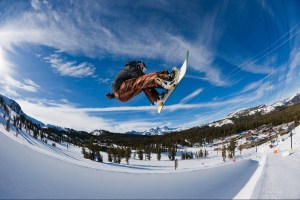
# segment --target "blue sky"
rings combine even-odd
[[[217,0],[203,1],[128,0],[116,1],[62,1],[46,0],[18,1],[2,0],[0,4],[0,93],[17,100],[27,114],[45,123],[89,131],[96,129],[104,129],[117,132],[124,132],[132,130],[144,130],[151,127],[162,126],[176,127],[181,126],[190,127],[217,120],[238,109],[263,104],[271,104],[276,101],[284,99],[300,91],[300,45],[300,13],[300,2],[295,0],[281,1],[221,1]],[[146,63],[148,72],[171,70],[173,66],[181,66],[187,50],[191,51],[187,74],[167,103],[162,113],[158,115],[155,107],[151,106],[143,93],[126,103],[106,99],[105,94],[111,90],[110,86],[115,77],[128,60],[142,60]]]

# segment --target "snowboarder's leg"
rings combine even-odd
[[[148,89],[143,89],[143,91],[148,98],[152,105],[154,105],[154,102],[158,100],[159,98],[159,94],[155,88],[146,88]]]
[[[134,78],[124,81],[121,85],[119,90],[115,92],[115,97],[124,102],[128,101],[135,96],[139,94],[142,90],[152,88],[161,88],[161,85],[160,85],[154,80],[158,78],[165,79],[169,78],[169,73],[166,71],[161,71],[159,72],[153,73]],[[147,93],[149,94],[148,98],[151,98],[150,102],[152,103],[152,100],[158,98],[156,94],[152,91],[151,93]]]

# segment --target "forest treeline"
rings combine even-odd
[[[200,147],[207,143],[211,143],[216,139],[221,139],[225,137],[240,133],[244,131],[256,129],[263,125],[271,125],[275,126],[293,121],[299,123],[300,117],[300,103],[291,106],[278,108],[274,111],[268,114],[255,113],[255,115],[239,117],[240,118],[230,118],[235,124],[227,124],[220,127],[208,127],[210,126],[195,127],[185,130],[169,133],[162,135],[154,135],[154,136],[130,134],[116,133],[112,133],[108,131],[102,131],[103,134],[96,136],[83,131],[78,131],[70,129],[55,127],[42,127],[34,122],[20,111],[20,106],[16,103],[7,105],[4,99],[0,95],[0,105],[4,112],[4,119],[6,119],[6,126],[7,130],[10,129],[10,123],[14,126],[17,132],[22,129],[35,137],[47,142],[47,139],[57,142],[62,142],[71,143],[77,146],[86,148],[96,153],[99,151],[110,152],[115,152],[114,148],[116,147],[120,148],[123,153],[130,150],[142,151],[149,154],[149,152],[155,153],[166,152],[170,152],[170,158],[172,158],[174,153],[179,145],[189,147],[196,146]],[[9,107],[20,115],[11,116]],[[94,154],[91,155],[86,153],[85,157],[94,157]]]

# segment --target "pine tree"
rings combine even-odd
[[[226,148],[224,144],[222,148],[222,154],[223,160],[225,163],[226,157]]]
[[[81,152],[84,156],[85,152],[86,152],[84,147],[82,147],[82,150]]]
[[[241,145],[238,147],[238,148],[240,152],[240,156],[241,155],[242,149],[243,149]]]
[[[202,158],[203,156],[203,152],[201,148],[199,152],[199,157]]]
[[[141,160],[143,160],[143,152],[141,148],[139,148],[138,153],[138,158]]]
[[[147,161],[148,159],[150,162],[151,158],[151,148],[149,147],[147,147],[145,152],[146,154]]]
[[[169,148],[169,154],[168,152],[169,156],[168,154],[170,160],[175,160],[176,153],[176,149],[174,147],[170,147],[172,148]]]
[[[207,157],[208,156],[208,152],[205,148],[204,157]]]
[[[296,117],[294,120],[294,127],[297,127],[299,125],[299,121]]]
[[[158,145],[157,150],[157,160],[160,161],[161,159],[161,154],[162,150],[160,145]]]
[[[10,119],[8,119],[6,123],[6,131],[10,132]]]
[[[112,151],[109,147],[107,150],[108,158],[108,162],[112,162],[113,161],[112,158]]]
[[[236,141],[234,138],[231,138],[228,148],[228,156],[229,158],[233,158],[235,155]]]
[[[98,162],[103,162],[103,158],[100,152],[101,151],[97,151],[95,155],[95,157],[96,157]]]
[[[116,157],[115,163],[121,164],[119,163],[121,163],[122,155],[121,156],[122,153],[120,148],[119,147],[115,149],[115,153]]]
[[[117,153],[117,149],[113,148],[112,150],[113,162],[116,163],[118,162],[117,158],[118,154]]]
[[[125,159],[127,163],[128,166],[129,164],[129,160],[131,156],[131,154],[132,152],[130,147],[128,147],[126,148]]]
[[[182,160],[185,160],[186,159],[186,155],[185,152],[182,152],[181,157]]]

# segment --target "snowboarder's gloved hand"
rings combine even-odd
[[[115,95],[112,93],[107,93],[106,96],[107,98],[111,99],[115,98]]]

